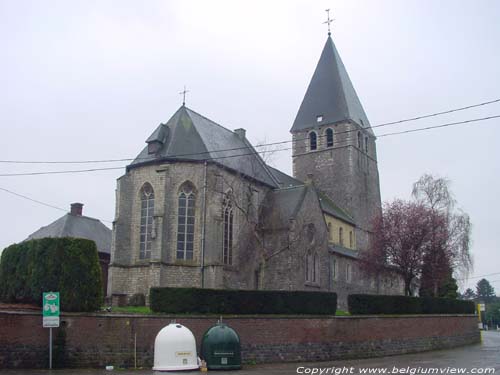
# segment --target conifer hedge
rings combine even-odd
[[[349,312],[354,315],[375,314],[473,314],[475,310],[474,302],[447,298],[421,297],[412,297],[396,295],[378,295],[354,294],[348,296],[348,304]]]
[[[60,291],[61,311],[94,311],[99,309],[103,300],[101,273],[96,245],[92,240],[72,238],[43,238],[9,246],[3,251],[0,261],[0,300],[4,302],[13,302],[42,304],[42,292]]]
[[[150,309],[155,312],[172,313],[228,314],[303,314],[326,315],[335,315],[337,304],[337,294],[328,292],[280,291],[225,290],[190,288],[163,288],[155,287],[150,289]]]

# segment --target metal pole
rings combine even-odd
[[[49,328],[49,369],[52,369],[52,328]]]
[[[137,369],[137,333],[135,333],[134,340],[134,368]]]

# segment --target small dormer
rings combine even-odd
[[[160,124],[158,127],[145,142],[148,144],[148,154],[154,154],[158,153],[166,142],[168,135],[168,127],[164,124]]]

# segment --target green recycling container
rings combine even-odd
[[[202,339],[200,352],[202,357],[206,362],[208,370],[230,370],[241,369],[241,347],[239,335],[234,330],[224,323],[218,323],[206,331]]]

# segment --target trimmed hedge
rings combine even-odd
[[[150,289],[150,309],[155,312],[172,313],[228,314],[303,314],[326,315],[336,315],[337,297],[336,293],[320,292],[308,292],[298,291],[294,292],[282,291],[263,291],[229,290],[189,288],[161,288],[155,287]]]
[[[423,298],[392,295],[376,295],[354,294],[348,296],[348,304],[349,312],[356,315],[377,314],[474,314],[475,307],[473,302],[446,298],[422,297]]]
[[[42,302],[42,292],[59,291],[61,300],[61,311],[94,311],[99,309],[103,300],[101,273],[96,245],[91,240],[72,238],[43,238],[9,246],[3,251],[0,261],[0,300],[6,302],[34,303],[41,306]]]

